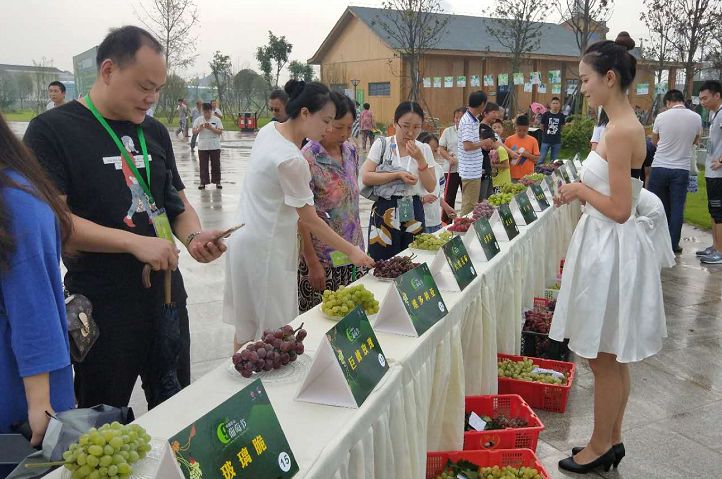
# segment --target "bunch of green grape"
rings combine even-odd
[[[497,193],[492,195],[488,198],[488,202],[492,205],[497,207],[506,204],[510,203],[514,195],[510,193]]]
[[[322,312],[330,316],[337,317],[343,317],[351,311],[358,305],[361,305],[365,312],[370,315],[378,313],[379,309],[379,303],[375,298],[372,292],[368,291],[363,285],[359,285],[348,287],[342,285],[337,291],[333,292],[329,290],[325,290],[323,294],[323,300],[321,308]]]
[[[97,479],[110,478],[125,479],[129,478],[133,471],[131,465],[144,457],[151,450],[150,437],[141,426],[134,424],[124,426],[117,422],[106,424],[97,429],[93,428],[79,437],[78,442],[71,444],[69,448],[63,455],[65,469],[72,471],[71,478],[76,479],[86,478],[91,479]]]
[[[515,195],[522,192],[526,190],[527,186],[521,183],[511,183],[501,186],[501,192],[508,194]]]
[[[510,466],[501,467],[497,466],[491,467],[482,467],[479,471],[479,479],[544,479],[537,469],[530,467],[520,467],[518,468]]]
[[[450,232],[444,231],[437,236],[433,234],[422,233],[415,236],[413,241],[408,247],[418,249],[422,250],[436,251],[449,241],[454,235]]]
[[[514,361],[510,359],[504,359],[498,362],[498,376],[501,377],[515,379],[525,381],[539,382],[547,384],[553,384],[558,385],[565,384],[566,380],[553,375],[536,373],[532,372],[536,366],[530,359],[525,358],[520,361]]]

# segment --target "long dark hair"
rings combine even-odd
[[[23,143],[19,141],[10,129],[1,113],[0,116],[0,190],[7,188],[15,188],[25,191],[48,204],[55,214],[59,222],[62,241],[64,245],[72,232],[72,221],[67,207],[60,197],[59,193],[49,180],[32,152]],[[11,216],[1,194],[0,196],[0,271],[7,269],[10,264],[10,259],[15,250],[15,239],[10,233]],[[14,181],[8,173],[7,169],[12,169],[27,180],[31,187],[21,185]]]

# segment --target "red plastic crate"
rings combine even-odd
[[[508,378],[498,378],[498,394],[519,394],[527,404],[533,408],[562,413],[566,410],[569,392],[575,375],[575,364],[570,362],[549,360],[531,357],[504,354],[498,353],[498,360],[507,359],[518,361],[526,358],[531,359],[536,366],[555,370],[567,374],[568,380],[566,385],[555,385],[536,382],[524,381]]]
[[[521,467],[532,467],[538,470],[541,475],[544,479],[550,479],[550,476],[536,456],[530,449],[514,449],[512,450],[494,450],[472,451],[438,452],[433,452],[427,453],[426,474],[426,479],[434,479],[444,470],[448,460],[456,462],[462,460],[466,460],[481,467],[492,467],[496,465],[502,467],[506,466]]]
[[[474,412],[481,416],[487,416],[494,417],[501,413],[508,418],[519,417],[527,421],[529,427],[484,431],[465,431],[464,436],[464,450],[515,449],[528,449],[535,451],[537,446],[539,435],[544,429],[544,425],[519,395],[513,394],[502,395],[468,396],[465,400],[465,413]]]

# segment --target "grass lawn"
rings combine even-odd
[[[2,112],[3,115],[6,121],[28,122],[36,116],[34,110],[19,110],[21,111]]]
[[[698,176],[698,193],[689,193],[687,196],[684,215],[684,221],[691,224],[706,230],[711,230],[711,218],[708,211],[708,206],[706,188],[706,184],[704,176],[704,170],[700,169]]]

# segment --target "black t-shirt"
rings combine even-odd
[[[562,113],[552,113],[551,111],[547,111],[542,116],[541,120],[543,131],[543,135],[542,142],[548,144],[557,144],[561,143],[561,132],[565,122],[565,115]]]
[[[23,140],[33,151],[61,194],[66,195],[70,210],[76,215],[103,226],[127,231],[144,236],[156,236],[148,215],[146,198],[111,137],[88,109],[76,100],[43,113],[31,121]],[[123,292],[142,292],[141,278],[142,264],[130,254],[80,253],[63,258],[67,268],[66,285],[71,292],[86,294],[91,293],[104,294]],[[150,190],[158,207],[163,208],[165,203],[166,181],[170,181],[178,191],[185,189],[177,169],[169,133],[161,123],[147,116],[142,125],[147,145],[151,172]],[[136,127],[132,122],[106,120],[129,151],[133,152],[137,169],[147,183],[147,175]],[[176,302],[186,298],[180,275],[177,271],[174,275],[174,295]],[[152,284],[162,287],[162,276],[154,274]]]
[[[492,169],[491,161],[489,151],[482,148],[483,160],[484,177],[490,176]],[[490,132],[491,136],[487,136],[487,138],[495,138],[495,135],[491,126],[484,123],[480,121],[479,126],[480,139],[484,139],[484,131]]]

